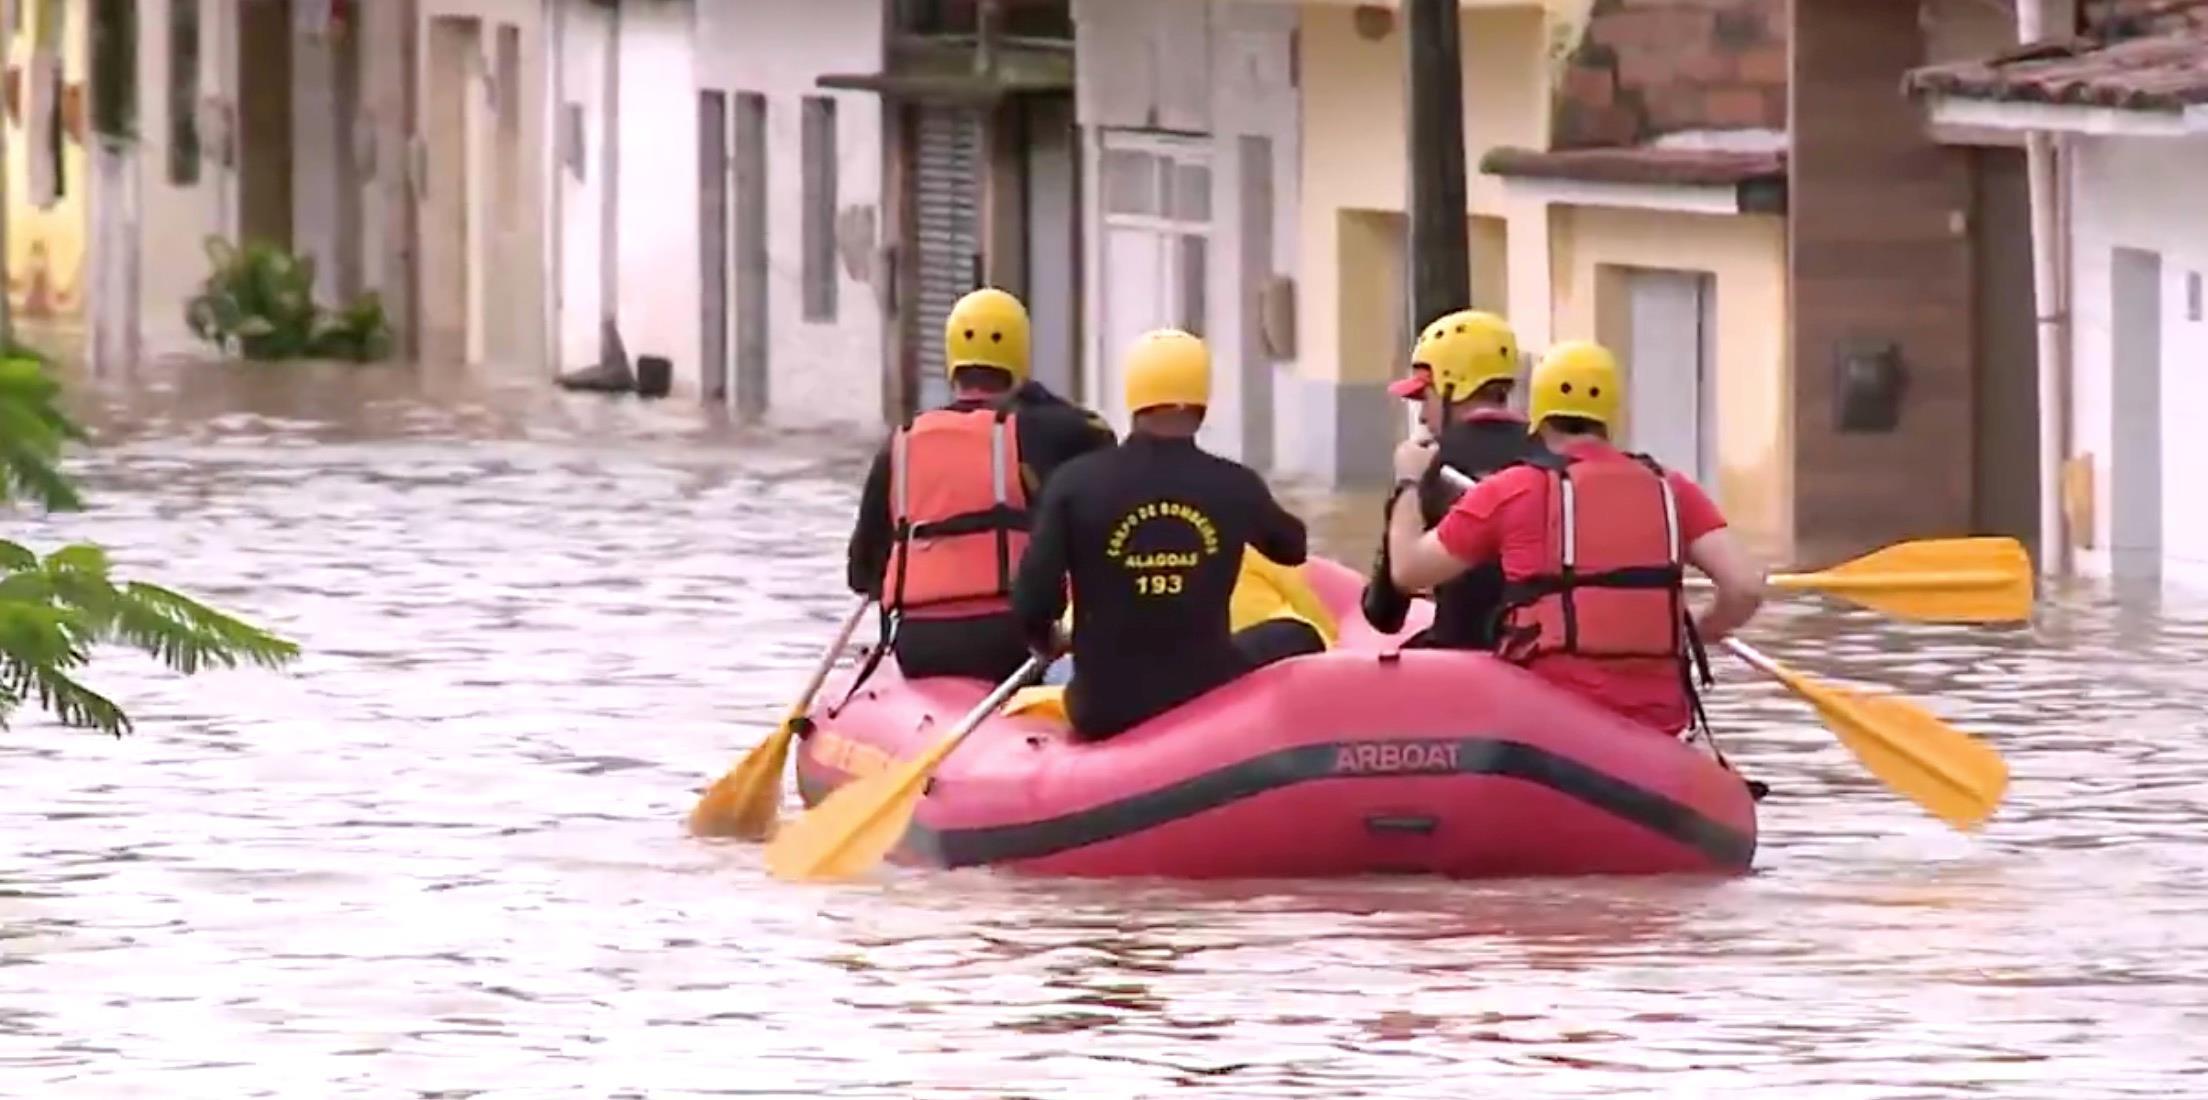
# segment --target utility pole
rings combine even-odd
[[[1461,56],[1457,0],[1403,0],[1404,36],[1408,61],[1408,108],[1410,303],[1412,334],[1440,315],[1470,306],[1470,290]]]

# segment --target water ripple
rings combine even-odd
[[[692,408],[547,395],[537,385],[422,370],[234,370],[175,364],[88,393],[100,445],[77,460],[97,509],[10,526],[34,543],[99,539],[124,569],[161,577],[291,632],[309,652],[296,673],[171,678],[129,653],[104,658],[93,679],[129,702],[142,732],[122,742],[64,733],[27,714],[0,747],[0,1094],[84,1097],[676,1097],[1525,1096],[2048,1097],[2193,1095],[2207,1074],[2208,862],[2191,829],[2208,814],[2208,606],[2079,587],[2052,593],[2034,630],[1906,627],[1814,602],[1777,610],[1756,633],[1780,657],[1842,682],[1898,688],[1999,743],[2015,770],[2010,804],[1980,837],[1958,837],[1878,788],[1801,706],[1768,685],[1728,676],[1715,703],[1730,754],[1773,784],[1759,873],[1738,882],[1076,884],[1023,882],[983,873],[903,874],[850,890],[774,884],[749,847],[691,842],[677,828],[698,784],[773,720],[842,610],[840,548],[864,447],[832,436],[736,432]],[[1363,561],[1377,502],[1296,496],[1337,551]]]

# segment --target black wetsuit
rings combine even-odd
[[[1018,669],[1029,656],[1027,638],[1009,611],[961,618],[903,618],[895,631],[892,648],[906,677],[961,676],[1001,682]],[[1029,501],[1036,501],[1055,472],[1073,458],[1114,445],[1115,434],[1099,417],[1057,397],[1038,383],[1028,382],[1013,392],[1022,480]],[[890,505],[889,448],[885,443],[868,472],[847,554],[847,580],[852,592],[878,597],[894,540]],[[987,402],[969,399],[952,402],[947,408],[965,411],[983,407]]]
[[[1065,606],[1064,581],[1070,575],[1074,608],[1073,650],[1078,663],[1066,697],[1068,715],[1081,737],[1106,738],[1237,678],[1268,661],[1323,648],[1323,642],[1307,624],[1275,620],[1236,634],[1231,627],[1230,605],[1245,545],[1286,566],[1306,560],[1305,524],[1279,506],[1261,477],[1245,466],[1204,452],[1188,439],[1135,434],[1117,449],[1083,457],[1065,467],[1047,488],[1036,516],[1034,535],[1014,583],[1013,610],[1038,648],[1047,641]]]

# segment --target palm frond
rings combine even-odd
[[[73,510],[81,507],[81,500],[57,464],[64,443],[85,438],[83,431],[62,412],[59,403],[59,387],[36,361],[24,359],[0,359],[0,505],[20,498],[34,500],[47,510]]]
[[[66,723],[120,734],[131,729],[129,720],[111,701],[72,679],[69,672],[86,664],[91,646],[104,642],[123,644],[151,655],[171,669],[189,675],[210,667],[233,668],[244,662],[273,669],[292,662],[301,652],[295,644],[215,610],[170,589],[145,582],[129,582],[119,587],[109,578],[106,552],[87,543],[68,546],[40,558],[18,544],[0,541],[0,716],[33,698]]]
[[[117,626],[148,622],[139,612],[147,611],[189,631],[197,639],[205,660],[234,668],[240,659],[259,667],[278,668],[290,664],[301,655],[298,644],[206,606],[168,588],[145,582],[131,581],[121,588]],[[187,673],[193,669],[171,665]],[[117,635],[117,640],[129,641],[127,636]]]
[[[4,721],[6,711],[35,695],[40,705],[66,725],[121,736],[133,730],[132,722],[117,704],[75,680],[60,667],[27,665],[0,655],[0,721]]]

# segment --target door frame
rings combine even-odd
[[[1081,198],[1084,238],[1093,245],[1084,249],[1080,265],[1083,303],[1082,345],[1087,361],[1078,369],[1083,404],[1100,412],[1115,405],[1105,387],[1117,384],[1119,374],[1110,359],[1106,272],[1110,230],[1117,228],[1145,230],[1164,236],[1196,235],[1206,240],[1203,334],[1208,344],[1220,313],[1209,286],[1214,269],[1222,260],[1217,251],[1219,216],[1218,153],[1210,135],[1173,131],[1092,127],[1082,149]],[[1199,223],[1164,216],[1106,212],[1103,173],[1110,153],[1141,153],[1185,163],[1200,163],[1207,171],[1207,221]]]

